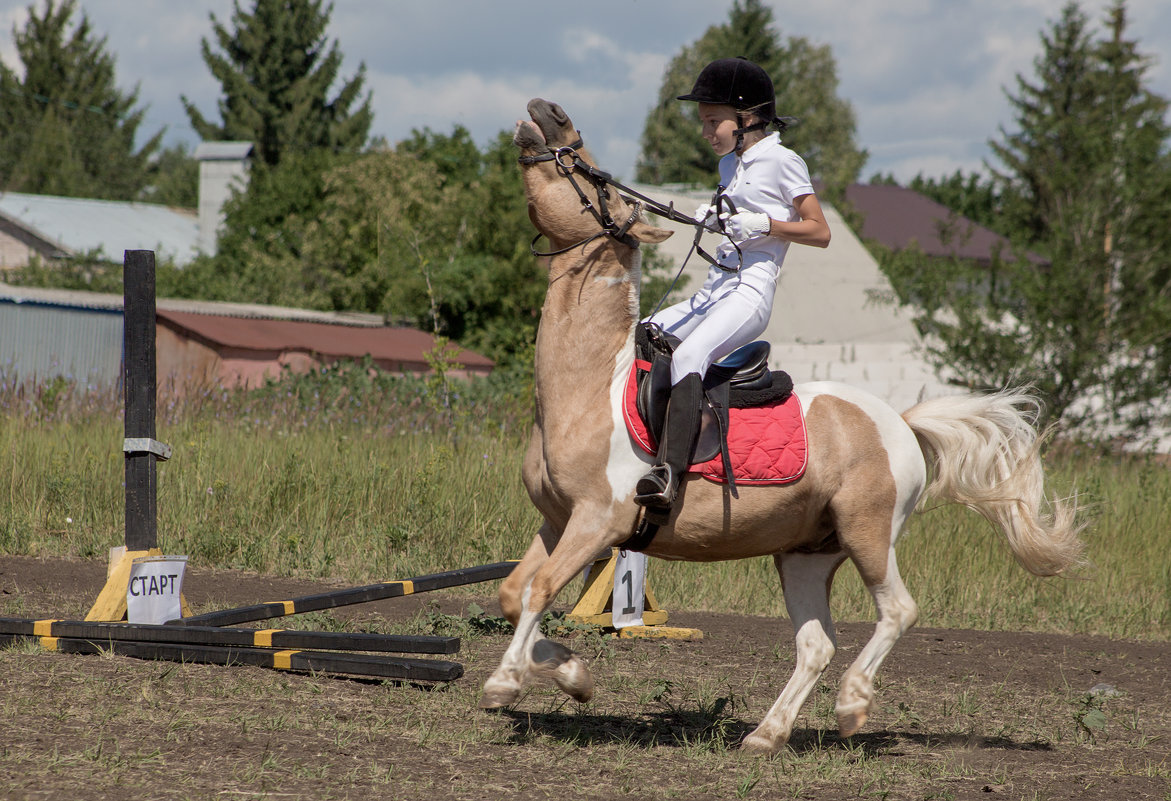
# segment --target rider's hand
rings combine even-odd
[[[734,214],[725,213],[721,216],[727,236],[737,243],[768,234],[771,228],[771,220],[766,214],[755,212],[741,212]]]
[[[701,224],[705,223],[715,210],[711,204],[705,203],[697,207],[692,216],[695,221]]]

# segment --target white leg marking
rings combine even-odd
[[[917,620],[919,609],[900,578],[893,547],[889,551],[885,581],[870,589],[876,605],[878,618],[874,634],[843,676],[839,691],[836,708],[840,733],[845,737],[857,732],[868,718],[874,696],[873,679],[884,660],[899,639]]]
[[[539,636],[539,623],[542,612],[530,609],[530,587],[526,587],[522,597],[522,611],[513,637],[498,667],[485,682],[480,703],[481,708],[495,708],[508,705],[518,698],[526,682],[529,666],[529,656],[535,635]]]
[[[742,748],[753,752],[774,753],[783,748],[790,736],[798,712],[835,653],[836,641],[828,600],[829,581],[835,569],[845,558],[844,554],[813,554],[791,553],[778,557],[778,567],[782,577],[786,607],[796,632],[796,663],[794,672],[776,701],[757,728],[745,738]]]

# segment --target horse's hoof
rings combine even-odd
[[[515,689],[504,687],[497,687],[493,688],[485,687],[484,691],[478,703],[478,708],[486,710],[497,709],[508,706],[516,701],[520,694],[519,689]]]
[[[564,645],[544,638],[534,643],[532,655],[533,659],[531,669],[534,676],[545,679],[550,679],[563,691],[576,701],[583,703],[591,700],[594,689],[594,680],[585,662]]]
[[[784,748],[786,740],[782,739],[778,742],[754,730],[744,738],[740,745],[740,750],[746,754],[761,756],[770,756],[780,752]]]
[[[867,721],[869,716],[868,706],[864,705],[860,708],[846,711],[838,710],[837,717],[839,732],[840,736],[844,738],[850,737],[857,733]]]
[[[554,680],[558,687],[576,701],[580,703],[586,703],[592,698],[595,686],[589,669],[581,659],[576,657],[561,666],[553,675]]]

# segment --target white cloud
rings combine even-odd
[[[6,7],[0,4],[0,60],[11,69],[18,70],[20,75],[24,73],[19,60],[12,32],[15,29],[24,29],[28,16],[26,6]]]
[[[632,174],[643,122],[656,98],[665,64],[683,47],[726,19],[732,0],[597,0],[534,5],[526,0],[435,0],[425,3],[343,0],[334,3],[329,35],[345,56],[340,76],[348,78],[365,62],[376,112],[373,133],[395,140],[422,126],[447,133],[455,123],[464,124],[481,143],[513,124],[531,97],[540,95],[565,105],[605,168],[627,178]],[[1012,127],[1011,112],[1002,90],[1013,87],[1017,72],[1031,77],[1042,31],[1058,18],[1066,0],[985,0],[979,4],[939,0],[893,0],[886,2],[766,0],[774,11],[776,27],[784,37],[799,36],[831,47],[837,66],[840,94],[854,105],[858,119],[858,142],[873,154],[865,172],[892,172],[901,179],[978,168],[999,126]],[[199,40],[212,37],[208,13],[229,24],[234,0],[81,0],[80,5],[117,58],[118,79],[125,88],[140,85],[140,102],[149,106],[144,135],[170,125],[168,141],[195,139],[177,98],[184,93],[206,114],[214,117],[220,89],[200,57]],[[1150,88],[1171,98],[1171,4],[1165,0],[1128,0],[1129,34],[1139,39],[1141,52],[1158,57],[1148,74]],[[13,63],[12,26],[23,22],[30,0],[0,0],[0,59]],[[1098,29],[1112,0],[1082,0],[1091,23]]]

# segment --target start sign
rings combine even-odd
[[[127,620],[132,623],[159,624],[182,617],[181,594],[183,577],[187,556],[150,556],[135,559],[131,569],[127,592]]]

